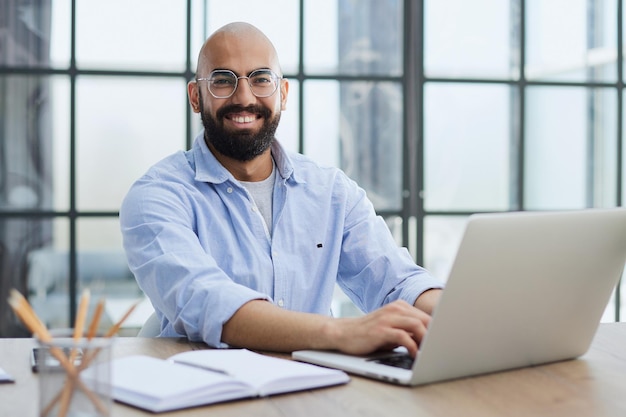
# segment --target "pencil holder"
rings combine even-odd
[[[38,341],[37,351],[37,366],[39,382],[39,417],[110,417],[112,400],[110,391],[112,338],[95,337],[89,340],[85,338],[73,339],[71,330],[53,332],[53,340],[46,342]]]

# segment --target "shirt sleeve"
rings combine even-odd
[[[201,245],[195,232],[195,217],[189,197],[182,189],[180,184],[171,184],[144,177],[134,184],[124,200],[120,212],[120,221],[124,246],[130,267],[140,287],[150,299],[164,325],[161,336],[185,336],[192,340],[201,340],[213,347],[226,347],[221,341],[222,327],[243,304],[255,299],[269,299],[266,295],[236,283],[220,269],[210,252]]]
[[[365,191],[353,181],[345,177],[346,209],[338,278],[338,284],[342,289],[361,310],[369,312],[395,300],[403,300],[411,304],[424,292],[430,289],[443,288],[443,282],[433,277],[425,268],[416,264],[407,249],[397,244],[384,220],[376,214],[373,206],[367,197]]]

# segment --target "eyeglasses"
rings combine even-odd
[[[269,69],[258,69],[253,71],[247,76],[242,76],[238,77],[235,73],[229,70],[216,70],[210,73],[209,77],[196,79],[196,81],[207,81],[209,91],[214,98],[227,98],[233,95],[236,91],[239,79],[246,79],[250,87],[251,91],[256,97],[263,98],[271,96],[277,90],[279,82],[282,78]]]

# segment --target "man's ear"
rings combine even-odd
[[[188,98],[193,111],[198,114],[201,110],[200,105],[199,93],[199,89],[198,85],[196,81],[190,81],[187,85],[188,94]]]
[[[287,79],[282,79],[281,82],[280,86],[281,100],[281,111],[283,111],[287,109],[287,100],[289,87],[289,83]]]

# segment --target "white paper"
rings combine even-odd
[[[245,381],[256,389],[258,395],[262,396],[317,387],[345,383],[350,379],[344,372],[299,362],[262,355],[245,349],[210,349],[208,350],[195,350],[174,355],[169,359],[177,363],[185,363],[202,368],[221,371],[239,380]]]

